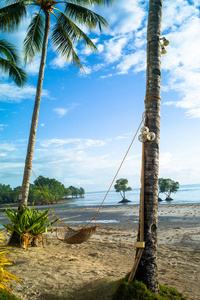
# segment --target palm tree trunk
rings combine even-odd
[[[160,43],[161,31],[162,9],[162,0],[149,0],[149,12],[147,34],[147,63],[146,86],[145,115],[145,124],[152,133],[153,131],[156,135],[156,139],[152,142],[145,142],[144,147],[144,234],[145,248],[136,273],[136,279],[145,283],[150,292],[159,293],[157,265],[157,220],[158,198],[158,183],[159,161],[159,150],[160,128],[160,111],[161,79],[161,50]]]
[[[35,101],[34,109],[32,117],[32,121],[31,125],[28,145],[26,158],[24,172],[22,187],[22,199],[17,208],[21,211],[23,208],[27,203],[28,198],[30,181],[31,175],[31,170],[34,151],[38,121],[39,113],[41,98],[43,81],[45,65],[47,52],[47,48],[50,26],[50,12],[45,12],[45,29],[41,59],[38,79],[37,86]],[[13,246],[20,246],[20,237],[16,232],[12,232],[8,245]]]
[[[19,204],[19,209],[20,209],[25,205],[27,204],[31,174],[31,170],[34,151],[38,121],[39,113],[41,98],[43,82],[45,65],[46,61],[47,49],[48,40],[50,27],[50,12],[46,12],[45,15],[45,32],[44,36],[42,52],[40,65],[39,74],[36,93],[35,104],[33,113],[28,145],[26,158],[24,172],[22,187],[22,199],[20,203]]]

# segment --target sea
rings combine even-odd
[[[172,201],[166,201],[165,198],[166,198],[165,194],[160,193],[159,197],[164,201],[159,201],[159,205],[183,205],[200,204],[200,184],[194,184],[192,185],[181,185],[178,192],[171,194]],[[99,207],[102,202],[106,194],[106,191],[98,191],[96,192],[87,192],[84,198],[69,199],[68,202],[62,204],[63,207],[73,208],[90,207]],[[119,203],[122,199],[119,193],[117,193],[113,190],[110,191],[105,200],[102,207],[111,206],[120,206],[125,205],[130,206],[139,204],[140,194],[140,189],[136,188],[131,190],[133,191],[126,192],[126,199],[132,201],[125,204]]]

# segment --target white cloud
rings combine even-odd
[[[55,111],[58,115],[60,118],[64,116],[70,111],[74,109],[78,106],[80,105],[77,103],[72,103],[66,108],[54,108],[53,111]]]
[[[105,59],[107,63],[112,63],[119,60],[120,59],[122,55],[122,51],[125,46],[126,46],[128,39],[126,36],[115,37],[111,39],[110,40],[105,42]]]
[[[40,142],[40,145],[45,148],[51,147],[54,148],[60,147],[66,145],[71,145],[71,147],[72,147],[79,150],[82,149],[87,149],[87,148],[103,146],[105,145],[105,141],[100,140],[86,139],[75,138],[73,139],[56,139],[44,140]]]
[[[92,68],[88,66],[83,65],[83,69],[80,69],[79,72],[79,76],[85,76],[89,75],[92,71]]]
[[[117,65],[117,69],[119,70],[118,74],[126,74],[133,66],[134,68],[134,72],[144,71],[146,68],[146,52],[143,50],[142,50],[135,52],[135,53],[124,56],[121,62]]]
[[[37,75],[39,73],[40,61],[40,57],[41,59],[40,55],[37,55],[34,59],[32,63],[30,64],[28,63],[25,69],[26,72],[30,75]]]
[[[60,56],[56,56],[52,61],[51,59],[50,65],[53,69],[62,68],[66,67],[67,65],[66,59],[64,59],[64,58]]]
[[[6,124],[0,124],[0,131],[3,131],[5,127],[9,126]]]
[[[58,114],[60,118],[64,116],[68,113],[69,110],[65,108],[54,108],[53,110]]]
[[[25,99],[31,98],[31,99],[35,97],[36,91],[35,87],[34,87],[30,85],[26,85],[23,89],[18,87],[12,83],[11,84],[5,83],[0,83],[1,96],[0,99],[1,102],[16,102],[18,103]],[[42,94],[43,97],[49,98],[49,94],[48,91],[43,89]]]

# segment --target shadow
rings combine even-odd
[[[40,295],[40,299],[43,300],[111,300],[111,298],[116,289],[119,284],[120,280],[111,281],[112,279],[108,277],[104,278],[100,279],[94,280],[86,284],[79,286],[76,287],[76,289],[70,292],[59,289],[59,292],[55,291],[55,293],[41,293]]]

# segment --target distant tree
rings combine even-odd
[[[43,189],[43,190],[46,189],[46,193],[45,194],[47,193],[51,199],[52,202],[53,197],[56,202],[56,204],[58,200],[65,196],[65,186],[60,182],[55,179],[51,179],[47,177],[47,178],[41,175],[37,178],[38,179],[34,181],[34,185],[38,187],[39,187],[39,183]]]
[[[19,197],[21,193],[21,188],[23,187],[19,186],[15,188],[14,188],[12,192],[12,198],[14,202],[18,202],[19,201]]]
[[[78,190],[79,190],[79,195],[80,197],[84,197],[85,191],[81,186]]]
[[[171,193],[176,193],[178,191],[179,187],[179,182],[176,182],[168,178],[167,179],[161,178],[160,177],[158,182],[159,186],[159,191],[160,193],[164,193],[166,195],[166,199],[164,200],[174,200],[170,197]]]
[[[128,184],[128,180],[126,179],[122,178],[117,180],[115,185],[114,186],[116,192],[119,192],[122,197],[122,201],[120,202],[125,202],[130,201],[125,198],[125,192],[133,190],[132,189],[132,188],[127,186]]]
[[[65,196],[66,198],[72,194],[72,193],[71,189],[67,188],[65,188]]]
[[[6,203],[13,202],[12,199],[12,187],[11,189],[10,185],[0,184],[0,203],[3,203],[1,204]]]
[[[71,194],[73,199],[73,197],[74,197],[78,197],[76,196],[78,195],[77,188],[73,186],[69,186],[69,189],[73,192]]]

